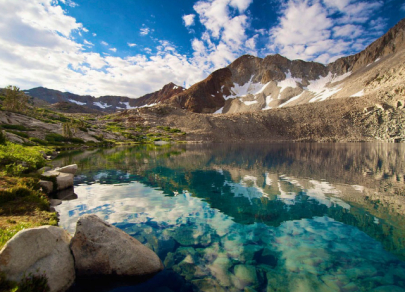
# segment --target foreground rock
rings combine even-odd
[[[70,236],[66,231],[61,228],[53,226],[41,226],[43,227],[34,228],[21,231],[12,238],[0,252],[0,271],[5,273],[7,278],[12,281],[20,281],[25,276],[30,274],[37,275],[45,274],[48,279],[48,284],[51,291],[65,291],[71,286],[75,279],[74,260],[69,248]]]
[[[119,229],[103,221],[95,215],[85,215],[78,220],[75,235],[71,241],[71,247],[75,260],[75,266],[78,275],[108,275],[131,276],[144,276],[151,275],[164,269],[162,263],[156,254],[138,241]]]

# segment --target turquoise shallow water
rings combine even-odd
[[[76,199],[65,201],[57,207],[60,217],[60,225],[73,233],[78,216],[93,213],[115,225],[151,248],[158,254],[165,266],[165,271],[143,284],[120,287],[120,283],[98,286],[93,283],[77,283],[73,291],[186,291],[405,291],[405,204],[404,197],[405,150],[402,145],[372,144],[278,144],[274,145],[227,145],[119,148],[80,153],[66,156],[56,164],[78,163],[80,170],[75,180]]]

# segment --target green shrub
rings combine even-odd
[[[59,134],[53,133],[49,134],[48,133],[45,137],[45,140],[51,142],[65,142],[66,140],[67,139],[63,136]]]
[[[77,128],[84,132],[88,132],[88,129],[84,127],[79,127]]]
[[[48,145],[48,142],[44,140],[34,137],[29,138],[30,140],[31,141],[39,144],[44,146]]]
[[[4,145],[0,145],[0,169],[3,169],[15,175],[19,175],[23,173],[23,172],[35,170],[46,165],[46,161],[40,151],[41,150],[34,147],[24,147],[24,146],[8,142]]]
[[[6,138],[5,133],[4,135],[3,131],[0,130],[0,145],[2,145],[6,144],[7,139]]]
[[[29,135],[25,133],[12,130],[6,130],[6,131],[14,134],[21,137],[26,138],[28,139],[29,137]]]
[[[23,131],[35,131],[35,129],[28,128],[22,125],[5,124],[3,124],[0,126],[4,129],[14,130]]]
[[[83,144],[85,143],[84,140],[83,140],[79,138],[69,138],[68,137],[67,142],[69,142],[77,144]]]

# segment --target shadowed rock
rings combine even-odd
[[[75,265],[77,273],[82,276],[99,275],[138,276],[147,276],[158,272],[163,269],[163,265],[158,256],[152,251],[135,239],[119,229],[103,221],[95,215],[84,215],[78,220],[75,235],[71,242],[71,247],[75,260]]]

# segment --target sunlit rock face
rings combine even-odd
[[[403,230],[404,214],[402,208],[397,206],[404,198],[399,194],[404,188],[404,148],[399,145],[369,145],[361,144],[339,145],[286,144],[258,146],[187,146],[176,148],[148,148],[144,147],[103,150],[68,158],[78,164],[81,171],[77,176],[75,189],[78,199],[64,202],[57,207],[63,227],[73,232],[77,218],[85,214],[95,214],[123,230],[155,251],[167,269],[146,285],[150,289],[193,290],[238,291],[254,290],[283,291],[371,291],[388,287],[399,290],[405,288],[405,275]]]

